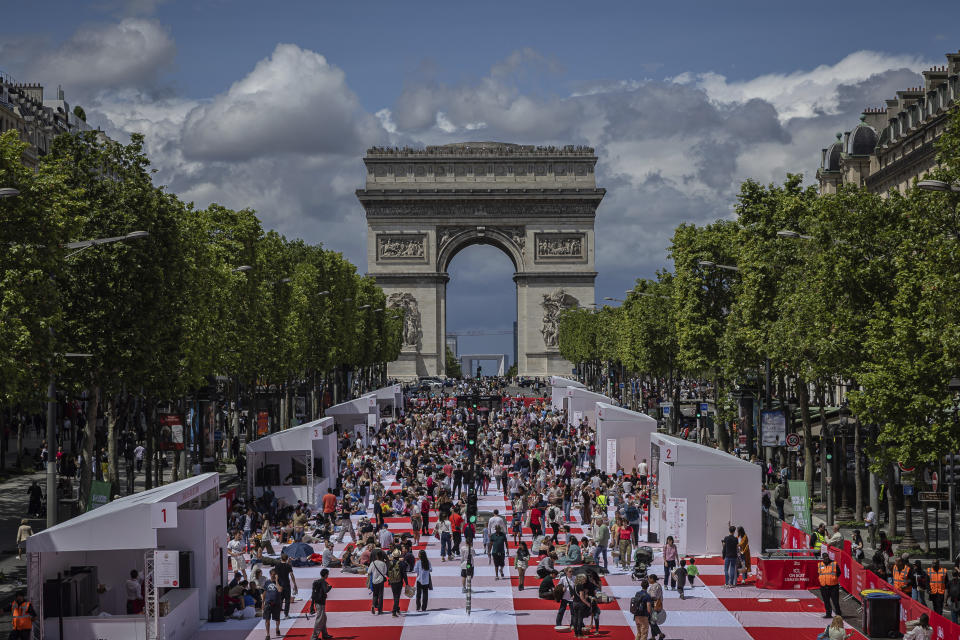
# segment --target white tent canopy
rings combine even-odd
[[[560,408],[566,411],[568,424],[580,424],[586,419],[592,427],[596,425],[596,406],[598,402],[613,404],[613,400],[606,396],[577,387],[568,387],[563,390],[562,404]]]
[[[173,510],[178,506],[211,491],[219,492],[219,475],[212,472],[182,480],[160,487],[120,498],[33,535],[27,540],[27,552],[108,551],[122,549],[141,549],[157,547],[157,525],[153,515],[154,509],[162,509],[164,505]]]
[[[650,436],[657,431],[657,421],[648,415],[601,402],[596,402],[596,466],[607,474],[614,474],[619,467],[628,472],[637,467],[643,458],[649,460],[650,444]]]
[[[312,505],[317,497],[317,484],[323,492],[329,483],[335,482],[337,471],[337,436],[334,430],[334,419],[328,416],[299,426],[267,435],[246,445],[249,471],[247,475],[248,485],[251,495],[262,494],[263,487],[269,486],[278,499],[285,499],[290,505],[300,500]],[[277,467],[272,480],[261,478],[258,483],[258,470],[268,465]]]
[[[378,409],[378,422],[384,420],[393,420],[397,415],[396,410],[404,407],[402,387],[399,383],[378,389],[371,393],[376,396],[376,401]]]
[[[368,442],[367,431],[367,426],[376,426],[378,422],[378,410],[377,397],[375,393],[371,393],[333,406],[325,410],[325,414],[333,418],[339,433],[349,433],[352,441],[360,438],[365,446]]]
[[[761,472],[758,466],[719,450],[665,434],[655,433],[651,435],[651,486],[650,529],[662,541],[669,535],[673,535],[681,553],[692,554],[719,553],[722,538],[727,535],[729,525],[743,526],[756,551],[761,545]]]

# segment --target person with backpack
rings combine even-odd
[[[641,590],[634,595],[630,602],[630,613],[633,615],[637,630],[635,640],[647,640],[650,629],[650,619],[652,612],[652,601],[647,591],[648,586],[648,581],[645,579],[640,582]]]
[[[326,605],[327,595],[333,587],[326,581],[330,571],[326,568],[320,570],[320,578],[314,581],[312,585],[311,596],[311,604],[317,617],[315,621],[310,640],[331,640],[332,637],[327,630],[326,623],[327,625]]]
[[[399,549],[395,549],[391,555],[391,560],[387,575],[388,580],[393,594],[393,600],[392,617],[399,617],[400,613],[400,597],[404,589],[407,585],[406,564]]]

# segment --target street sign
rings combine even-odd
[[[917,496],[920,502],[947,502],[949,498],[948,492],[938,491],[930,491],[926,492],[918,492]]]
[[[747,438],[745,434],[741,435],[740,434],[738,440],[740,445],[745,446],[747,442]]]
[[[899,469],[903,472],[913,472],[916,468],[912,466],[908,467],[903,463],[902,462],[898,462]]]
[[[786,442],[787,446],[792,447],[797,447],[801,444],[801,439],[799,435],[794,433],[786,435]]]
[[[905,496],[909,496],[914,494],[914,486],[912,485],[903,485],[903,495]]]
[[[669,416],[671,412],[671,407],[669,406],[663,406],[662,409],[663,416]]]
[[[708,412],[709,408],[708,407],[708,403],[703,402],[705,403],[700,403],[700,410],[705,413]]]

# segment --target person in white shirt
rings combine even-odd
[[[491,532],[496,531],[498,526],[503,531],[508,531],[504,518],[499,515],[499,510],[494,508],[493,515],[488,522],[488,527]],[[515,480],[513,477],[511,480]]]
[[[142,612],[142,584],[139,578],[137,570],[131,570],[129,579],[125,581],[126,609],[128,615]]]

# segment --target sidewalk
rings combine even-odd
[[[19,561],[16,556],[16,534],[22,518],[30,516],[26,512],[28,505],[27,490],[33,480],[37,480],[45,494],[45,471],[41,470],[33,473],[14,474],[0,480],[0,612],[0,637],[5,638],[11,628],[10,616],[8,610],[10,603],[17,592],[26,589],[26,555]],[[220,474],[221,492],[239,484],[235,466],[228,462],[226,472]],[[46,517],[28,519],[35,534],[46,527]],[[25,439],[26,445],[31,451],[41,443],[33,434]],[[135,488],[137,492],[144,490],[144,474],[142,472],[136,475]],[[15,456],[8,456],[6,472],[10,472],[14,468]],[[164,483],[170,483],[170,466],[164,470]],[[121,469],[120,475],[121,489],[125,486],[125,470]]]

